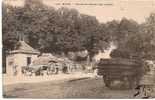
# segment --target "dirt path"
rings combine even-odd
[[[133,91],[131,90],[125,90],[121,91],[111,90],[105,87],[103,83],[102,79],[86,78],[85,79],[66,81],[65,82],[63,81],[47,82],[37,83],[17,84],[4,86],[4,96],[7,97],[25,98],[133,98]]]
[[[44,82],[53,81],[66,80],[73,79],[82,78],[89,77],[93,77],[95,76],[91,73],[92,74],[88,74],[80,72],[75,72],[77,73],[67,74],[62,74],[52,75],[46,76],[48,75],[44,76],[20,76],[22,75],[18,76],[8,76],[4,74],[3,77],[3,85],[8,85],[22,83],[33,83]]]

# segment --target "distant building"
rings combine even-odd
[[[21,69],[23,66],[27,66],[36,59],[37,59],[37,58],[40,53],[40,52],[36,50],[29,45],[25,42],[23,41],[19,41],[15,47],[15,50],[9,52],[8,56],[6,58],[6,74],[11,75],[20,75],[21,73]]]
[[[57,74],[60,72],[61,73],[70,73],[74,71],[76,70],[74,69],[79,69],[74,67],[77,67],[74,62],[66,57],[59,57],[55,55],[53,55],[50,53],[42,53],[42,55],[41,55],[36,59],[33,61],[29,67],[36,68],[42,67],[43,69],[47,71],[47,70],[52,71],[55,73],[55,72],[57,68],[59,72]],[[51,69],[46,69],[46,68],[50,68]]]

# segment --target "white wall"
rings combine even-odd
[[[17,70],[18,72],[16,73],[21,74],[21,67],[26,66],[27,66],[27,57],[31,57],[31,62],[33,62],[36,58],[37,60],[37,55],[31,54],[18,54],[20,53],[16,54],[10,55],[7,57],[7,62],[6,60],[7,64],[6,69],[7,67],[6,71],[8,71],[5,73],[12,75],[13,75],[13,69],[12,71],[13,67],[12,69],[13,66],[17,66]],[[13,62],[13,64],[11,65],[9,65],[10,60],[14,61]]]
[[[14,54],[7,56],[6,59],[6,74],[11,75],[13,75],[13,71],[11,67],[14,65]],[[12,62],[12,65],[9,64],[9,62]]]

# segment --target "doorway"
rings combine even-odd
[[[30,65],[31,63],[31,57],[27,57],[27,65]]]

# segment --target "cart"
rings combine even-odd
[[[103,76],[103,79],[106,87],[113,89],[131,89],[138,85],[141,77],[143,73],[143,71],[142,64],[140,60],[130,59],[114,58],[110,59],[101,59],[99,63],[98,64],[98,75],[99,75]]]

